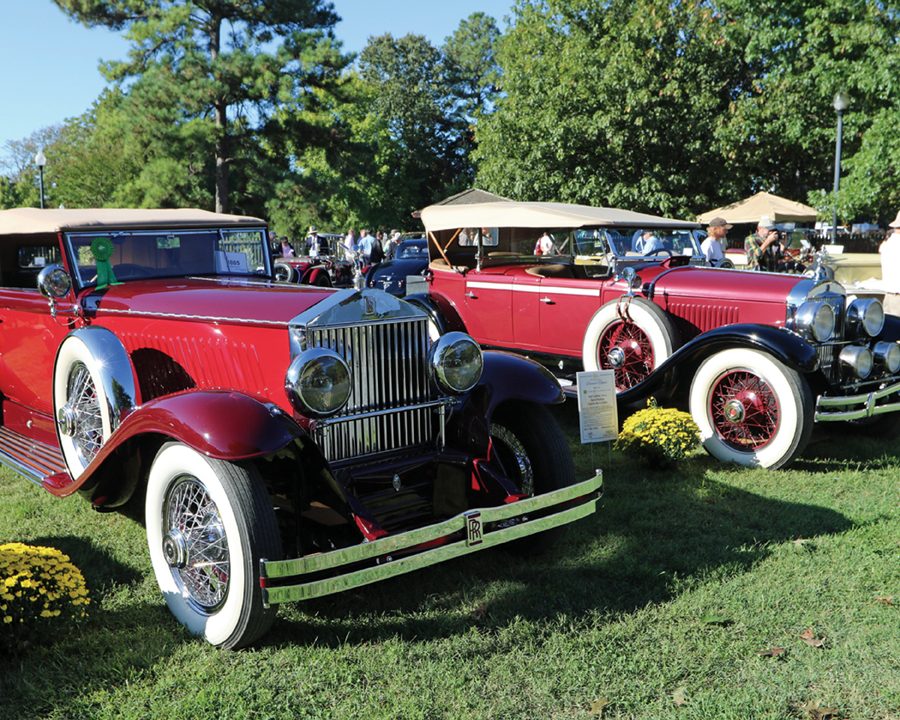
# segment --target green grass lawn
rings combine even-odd
[[[80,626],[55,626],[16,659],[0,658],[0,718],[568,718],[825,718],[900,718],[900,441],[849,435],[839,426],[817,434],[803,458],[787,471],[742,470],[721,466],[699,453],[672,471],[656,473],[605,447],[577,448],[577,416],[571,406],[556,412],[572,438],[580,478],[602,467],[606,483],[599,513],[569,529],[554,550],[530,560],[491,551],[343,595],[282,608],[273,631],[255,651],[220,652],[187,635],[170,616],[152,578],[141,524],[119,514],[95,514],[81,498],[59,500],[4,470],[0,476],[0,542],[13,540],[59,547],[84,571],[94,600],[90,619]],[[825,645],[815,648],[800,637],[809,628]],[[760,653],[783,647],[776,657]]]

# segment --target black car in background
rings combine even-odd
[[[377,288],[398,296],[403,296],[406,291],[406,277],[412,275],[424,275],[428,266],[428,252],[426,239],[422,236],[401,241],[394,252],[394,257],[374,265],[366,274],[366,287]]]

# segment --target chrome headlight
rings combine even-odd
[[[874,360],[872,352],[866,347],[856,346],[846,346],[841,351],[839,357],[840,361],[851,369],[859,379],[866,379],[871,373]]]
[[[291,403],[298,412],[315,417],[325,417],[338,412],[348,401],[351,391],[350,371],[344,359],[330,348],[309,348],[301,353],[290,363],[285,380],[285,389]]]
[[[853,301],[847,309],[848,332],[858,337],[864,332],[868,337],[875,337],[882,331],[885,320],[885,316],[882,304],[877,298],[860,298]]]
[[[483,367],[483,359],[480,347],[469,335],[459,332],[450,332],[440,337],[434,344],[430,353],[430,363],[432,372],[439,387],[446,392],[457,394],[465,393],[473,388],[480,378]]]
[[[874,347],[874,355],[875,361],[885,369],[888,374],[896,374],[900,368],[900,345],[895,342],[878,342]]]
[[[815,301],[805,301],[798,310],[796,317],[797,329],[818,342],[824,342],[832,338],[835,328],[836,320],[833,308],[827,303]]]

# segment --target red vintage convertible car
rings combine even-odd
[[[379,290],[333,290],[275,283],[264,223],[257,219],[189,210],[0,210],[0,461],[59,497],[80,492],[99,509],[115,508],[143,495],[148,544],[156,578],[171,611],[189,630],[222,647],[250,644],[269,629],[277,603],[316,597],[367,584],[515,539],[533,551],[548,538],[539,534],[594,511],[600,477],[576,484],[567,441],[544,405],[563,401],[558,383],[541,366],[508,354],[484,352],[464,333],[432,334],[428,317],[420,308]]]
[[[450,329],[467,331],[483,346],[516,350],[539,360],[570,382],[579,370],[614,369],[621,406],[653,394],[687,406],[699,426],[706,449],[717,458],[750,466],[781,467],[801,452],[815,422],[860,421],[900,410],[900,318],[886,317],[879,300],[848,297],[840,284],[792,275],[694,267],[689,256],[666,251],[654,257],[598,253],[587,265],[568,254],[535,254],[537,238],[549,230],[558,249],[577,247],[581,237],[654,237],[664,240],[684,230],[676,221],[621,210],[554,203],[492,203],[432,206],[421,211],[431,255],[428,295],[408,298],[431,311],[433,322]]]

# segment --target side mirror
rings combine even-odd
[[[37,285],[40,292],[51,301],[63,298],[69,293],[72,287],[72,282],[69,275],[62,266],[56,264],[48,266],[41,270],[37,277]]]

